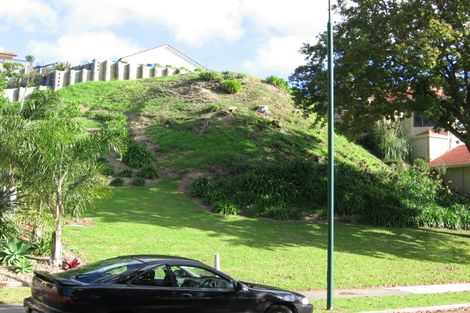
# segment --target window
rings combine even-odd
[[[136,286],[146,286],[167,287],[173,287],[174,285],[172,279],[171,273],[167,269],[165,265],[161,265],[156,267],[145,272],[136,278],[131,281],[130,284]]]
[[[434,123],[427,117],[418,113],[414,112],[413,115],[413,126],[416,127],[433,127],[434,125]]]
[[[173,266],[170,268],[174,276],[177,286],[177,287],[188,288],[206,288],[229,289],[233,289],[234,287],[232,281],[220,276],[213,272],[203,268],[191,266]]]

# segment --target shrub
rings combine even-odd
[[[235,80],[225,80],[223,81],[222,81],[220,86],[221,90],[227,93],[231,94],[241,92],[243,89],[243,85],[239,82]]]
[[[15,240],[7,242],[0,244],[0,261],[4,264],[9,265],[7,266],[12,266],[22,258],[30,255],[31,250],[30,246],[21,240],[15,239]]]
[[[234,73],[236,72],[223,71],[222,74],[223,79],[228,80],[237,80],[245,77],[244,74]]]
[[[125,168],[127,169],[124,169],[119,172],[117,176],[120,177],[130,177],[128,178],[132,177],[132,171],[133,170]]]
[[[370,132],[362,135],[357,142],[367,149],[372,153],[386,162],[399,163],[408,160],[411,148],[403,133],[402,127],[399,122],[391,122],[379,121],[372,127]]]
[[[158,169],[151,165],[144,165],[139,171],[137,175],[142,178],[147,179],[153,179],[157,177],[158,177]]]
[[[221,80],[221,76],[218,72],[214,71],[199,71],[198,74],[199,78],[206,81],[219,81]]]
[[[467,200],[450,192],[442,182],[439,172],[420,162],[410,167],[397,167],[392,171],[369,172],[346,163],[338,162],[336,168],[336,174],[338,178],[336,185],[336,214],[349,216],[354,215],[368,224],[393,227],[413,226],[442,227],[457,229],[470,229],[470,206]],[[224,214],[242,214],[280,219],[300,219],[307,213],[320,210],[320,215],[324,215],[327,202],[326,165],[293,159],[261,164],[243,165],[231,169],[231,176],[212,179],[203,176],[194,180],[190,188],[190,194],[195,197],[200,197],[217,212]]]
[[[132,185],[137,187],[141,187],[145,186],[145,179],[140,177],[137,177],[133,179],[131,183]]]
[[[31,260],[24,257],[23,257],[19,259],[13,264],[15,272],[19,274],[27,274],[32,272],[33,270],[33,264]]]
[[[210,187],[210,183],[209,179],[205,176],[199,176],[191,183],[189,191],[191,196],[196,197],[202,197],[208,193]]]
[[[121,178],[120,179],[119,177],[114,179],[110,182],[110,186],[119,187],[121,187],[125,185],[125,181]]]
[[[128,149],[123,158],[123,162],[127,165],[132,168],[140,168],[151,163],[153,159],[152,155],[145,145],[132,141],[130,141],[128,145]]]
[[[290,89],[288,84],[286,80],[282,79],[282,78],[271,75],[272,76],[268,76],[265,81],[270,84],[282,90],[287,91]]]
[[[40,256],[45,256],[49,254],[52,248],[52,243],[51,236],[48,235],[50,234],[45,234],[38,239],[33,242],[31,246],[31,248],[33,255]]]
[[[103,175],[110,176],[114,176],[115,173],[114,168],[106,159],[103,158],[98,160],[98,163],[100,167],[100,170]]]
[[[216,203],[214,206],[214,212],[224,215],[235,215],[239,213],[239,211],[237,205],[233,203],[228,202],[226,203]]]
[[[89,115],[93,118],[99,121],[105,122],[108,121],[120,121],[127,122],[127,116],[121,113],[107,112],[96,112],[92,113],[87,114]]]

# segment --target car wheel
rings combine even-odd
[[[268,313],[292,313],[292,311],[288,308],[286,306],[280,305],[273,305],[265,312]]]

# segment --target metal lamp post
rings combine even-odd
[[[331,0],[328,0],[328,82],[328,255],[327,278],[327,310],[333,310],[333,290],[334,264],[334,200],[335,182],[334,159],[334,91],[333,48],[333,29],[331,17]]]

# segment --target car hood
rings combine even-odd
[[[242,283],[244,284],[254,291],[271,293],[277,295],[284,296],[288,294],[294,295],[302,298],[304,297],[302,294],[290,291],[276,287],[265,285],[255,283],[243,282]]]

